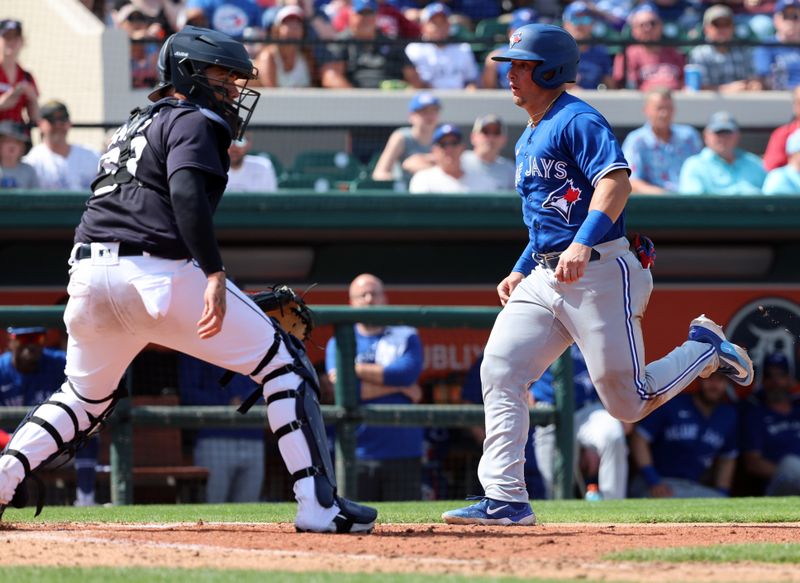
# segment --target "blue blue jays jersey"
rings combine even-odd
[[[681,394],[654,411],[637,425],[636,430],[650,444],[654,466],[661,476],[681,478],[699,482],[717,457],[732,458],[738,455],[738,419],[736,410],[731,404],[719,404],[707,419],[695,406],[692,395],[688,394]]]
[[[577,231],[587,216],[594,189],[601,178],[617,169],[630,169],[618,142],[605,118],[595,109],[583,101],[564,92],[554,103],[542,120],[534,127],[528,126],[516,144],[516,188],[522,199],[523,220],[529,231],[530,241],[515,270],[528,273],[533,266],[532,253],[549,253],[563,251],[571,244]],[[598,243],[614,240],[625,235],[624,211],[609,231]]]
[[[21,373],[12,365],[12,355],[10,351],[0,355],[0,406],[13,406],[34,405],[43,402],[63,384],[65,376],[66,355],[64,351],[48,348],[44,348],[37,370],[30,373]]]
[[[785,455],[793,455],[800,456],[800,403],[794,403],[790,414],[783,414],[762,405],[755,406],[749,409],[745,415],[745,421],[742,432],[742,451],[747,452],[758,452],[766,459],[777,464]]]

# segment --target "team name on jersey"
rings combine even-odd
[[[546,158],[526,157],[518,163],[516,180],[519,183],[523,175],[526,177],[536,177],[546,179],[565,179],[567,176],[567,163],[563,161]]]

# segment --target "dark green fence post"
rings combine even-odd
[[[556,442],[554,464],[554,497],[558,499],[572,499],[574,460],[574,403],[573,370],[571,354],[571,349],[567,349],[555,363],[553,372],[554,376],[555,409],[556,423]]]
[[[125,383],[129,394],[117,403],[111,422],[110,464],[111,468],[111,501],[115,506],[133,504],[133,461],[131,407],[132,393],[132,370],[129,368],[125,377]]]
[[[355,435],[358,422],[350,420],[353,414],[357,412],[358,402],[356,391],[355,356],[355,335],[352,322],[335,325],[335,335],[337,347],[336,369],[337,373],[335,388],[335,404],[345,409],[345,418],[337,423],[336,436],[336,472],[339,493],[344,496],[355,497],[356,493],[356,439]]]

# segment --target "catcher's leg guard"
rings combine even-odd
[[[263,388],[270,426],[278,439],[280,451],[295,484],[294,491],[300,505],[296,522],[297,529],[321,532],[371,532],[377,515],[377,510],[348,501],[338,496],[336,489],[336,480],[323,419],[318,399],[319,383],[316,373],[308,360],[301,342],[288,335],[283,335],[285,346],[293,358],[293,364],[285,370],[266,374]],[[285,389],[295,383],[296,389]]]
[[[32,409],[21,422],[0,457],[0,505],[24,506],[26,501],[26,480],[30,477],[36,477],[34,472],[64,454],[71,458],[90,436],[100,431],[122,393],[115,393],[104,399],[95,401],[81,397],[68,381],[46,401]],[[41,491],[36,515],[41,511]]]

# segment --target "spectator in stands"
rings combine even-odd
[[[30,142],[30,138],[22,124],[3,119],[0,123],[0,189],[30,189],[38,187],[38,181],[35,170],[21,160],[27,146]]]
[[[491,180],[492,184],[491,192],[502,191],[513,191],[515,187],[515,163],[511,160],[500,155],[507,141],[506,129],[500,117],[491,114],[477,118],[473,126],[471,136],[472,150],[465,151],[461,157],[461,164],[466,174],[481,173]]]
[[[376,27],[376,14],[377,6],[374,0],[353,0],[349,20],[349,28],[335,37],[340,41],[355,41],[328,45],[331,60],[321,65],[321,83],[324,88],[379,88],[385,82],[400,81],[417,88],[422,87],[422,83],[414,67],[401,47],[388,41]]]
[[[399,7],[395,6],[393,2],[385,0],[376,0],[377,5],[376,22],[379,30],[388,38],[418,39],[421,33],[421,29],[418,23],[407,18]],[[349,14],[352,9],[350,5],[341,4],[340,9],[336,11],[332,21],[333,28],[337,31],[343,31],[348,27]]]
[[[767,357],[764,362],[762,386],[764,402],[747,409],[741,431],[743,462],[746,475],[765,484],[763,491],[766,495],[773,496],[800,495],[800,402],[793,400],[791,392],[794,383],[788,358],[783,352],[777,352]]]
[[[35,169],[38,179],[40,188],[54,190],[86,191],[97,174],[99,153],[84,146],[68,143],[68,132],[71,127],[69,114],[66,104],[53,100],[41,105],[41,118],[38,125],[42,136],[42,143],[33,147],[23,160]]]
[[[281,42],[268,44],[261,49],[254,60],[254,64],[258,68],[260,85],[264,87],[277,87],[286,88],[309,87],[315,84],[311,81],[317,76],[314,58],[310,48],[300,44],[305,38],[307,25],[303,9],[295,5],[287,5],[278,10],[271,27],[270,37]]]
[[[445,124],[438,127],[433,135],[432,155],[435,163],[432,167],[416,172],[410,181],[409,190],[412,194],[427,193],[445,193],[456,194],[470,192],[488,193],[493,191],[493,181],[483,173],[466,169],[462,166],[461,157],[465,149],[462,133],[459,128],[451,124]]]
[[[703,194],[738,195],[759,194],[766,174],[762,166],[760,157],[738,148],[741,136],[737,121],[727,112],[721,111],[713,114],[703,133],[705,147],[699,154],[692,156],[685,161],[681,169],[679,185],[680,194]]]
[[[423,354],[422,345],[416,329],[405,326],[379,326],[357,323],[354,328],[356,343],[355,373],[357,378],[360,402],[372,404],[411,404],[421,401],[422,392],[417,382],[423,367]],[[358,496],[362,499],[377,501],[398,500],[418,500],[421,496],[421,460],[423,443],[423,430],[419,427],[380,427],[363,425],[357,431],[357,478]],[[383,282],[374,275],[364,273],[353,279],[349,289],[350,306],[357,308],[383,305],[387,303]],[[337,344],[334,336],[326,346],[326,367],[330,380],[335,383],[337,375]]]
[[[705,39],[709,44],[697,46],[688,53],[688,64],[699,66],[701,73],[701,89],[724,92],[733,92],[764,89],[761,81],[756,78],[750,48],[741,46],[727,46],[716,43],[727,43],[733,40],[735,31],[733,11],[728,5],[718,4],[707,9],[703,16],[703,30]]]
[[[45,346],[47,329],[43,327],[9,327],[7,331],[9,340],[7,352],[0,354],[0,406],[29,406],[39,404],[47,400],[52,393],[52,387],[62,385],[65,379],[66,353],[61,350],[52,349]],[[95,485],[98,442],[95,438],[89,440],[77,454],[74,463],[77,475],[76,506],[95,506]]]
[[[265,4],[251,0],[186,0],[184,16],[185,23],[214,29],[237,39],[241,39],[247,29],[261,26],[265,8]]]
[[[8,120],[20,123],[35,123],[39,120],[38,90],[33,76],[19,65],[18,58],[24,42],[21,22],[13,19],[2,19],[0,25],[0,120]],[[22,115],[24,110],[28,119]]]
[[[694,28],[700,21],[700,16],[696,8],[697,2],[690,0],[653,0],[653,6],[657,11],[662,21],[673,27],[680,28],[687,30]]]
[[[756,47],[753,54],[755,73],[763,82],[766,87],[775,90],[790,90],[800,85],[800,50],[795,46],[778,46],[782,44],[795,44],[800,43],[800,0],[779,0],[776,5],[775,12],[773,19],[775,30],[775,40],[778,45]]]
[[[625,499],[628,480],[628,457],[625,425],[610,415],[603,406],[589,377],[585,362],[579,349],[574,345],[570,349],[572,361],[575,400],[574,425],[576,443],[582,452],[589,452],[588,457],[598,458],[599,463],[589,463],[583,477],[586,484],[597,484],[603,499]],[[537,463],[543,477],[547,498],[553,498],[553,467],[555,456],[555,425],[536,427],[534,440]],[[552,368],[531,386],[532,403],[551,404],[555,403]],[[578,458],[587,458],[586,453]]]
[[[479,76],[479,70],[472,49],[468,43],[450,43],[450,9],[442,2],[434,2],[425,7],[421,12],[422,32],[422,41],[410,43],[406,48],[406,54],[415,67],[422,81],[426,86],[438,89],[475,89]]]
[[[435,162],[431,153],[433,133],[438,125],[441,109],[441,101],[434,95],[427,92],[415,94],[408,105],[410,126],[399,128],[391,134],[375,166],[372,176],[373,180],[395,180],[402,179],[407,185],[414,173],[433,166]]]
[[[647,123],[633,131],[627,136],[622,145],[623,152],[631,168],[630,178],[633,192],[639,194],[660,194],[678,191],[681,168],[686,159],[699,153],[703,147],[701,136],[692,126],[673,123],[675,109],[671,91],[664,88],[655,88],[648,91],[644,98],[644,112]]]
[[[164,32],[154,19],[146,14],[132,3],[128,1],[112,13],[116,26],[125,32],[131,41],[130,50],[132,84],[133,88],[150,88],[158,83],[157,60]]]
[[[448,3],[455,14],[468,18],[473,28],[480,20],[498,18],[502,12],[501,2],[498,0],[451,0]]]
[[[788,162],[786,151],[786,143],[790,135],[800,128],[800,85],[792,91],[792,100],[794,118],[788,123],[781,126],[774,130],[770,136],[763,159],[764,166],[767,171],[786,165]]]
[[[788,164],[784,166],[774,169],[767,173],[762,190],[765,195],[796,195],[800,194],[800,128],[790,135],[786,143],[786,153],[788,157]]]
[[[230,158],[230,168],[228,174],[227,192],[250,192],[265,193],[277,191],[277,178],[274,166],[268,158],[261,156],[248,154],[252,144],[252,137],[249,133],[241,140],[232,141],[228,150]]]
[[[509,82],[507,76],[511,65],[511,61],[496,61],[492,58],[507,48],[507,43],[504,43],[492,51],[485,58],[483,68],[481,75],[481,86],[486,89],[499,88],[509,89]],[[530,8],[519,8],[512,13],[508,29],[509,38],[513,32],[524,25],[537,22],[539,18],[538,12]]]
[[[680,394],[637,424],[631,437],[631,452],[641,476],[632,486],[632,492],[638,496],[657,498],[717,497],[729,495],[738,454],[737,435],[738,421],[736,407],[724,402],[729,380],[721,373],[714,373],[708,378],[699,380],[698,392]]]
[[[197,430],[194,452],[194,465],[208,468],[209,474],[206,489],[206,499],[207,503],[257,502],[260,498],[265,471],[264,431],[260,428],[218,428],[208,427]],[[219,380],[225,371],[219,367],[181,353],[178,360],[179,390],[182,404],[206,406],[238,406],[254,392],[259,390],[258,385],[248,377],[236,373],[223,391],[219,385]],[[258,401],[263,405],[263,398]]]
[[[580,50],[580,58],[578,69],[577,81],[574,88],[589,89],[597,89],[601,86],[608,88],[615,88],[615,83],[612,74],[612,58],[605,46],[601,45],[584,44],[585,41],[590,41],[593,36],[593,27],[596,21],[595,12],[587,3],[580,0],[576,0],[569,4],[564,11],[562,19],[562,26],[578,41]]]
[[[683,85],[683,69],[685,62],[684,56],[673,47],[661,46],[631,45],[615,57],[613,77],[618,87],[646,91],[652,88],[661,86],[674,90],[681,89]],[[631,34],[634,40],[645,42],[660,42],[663,37],[663,23],[656,9],[651,4],[642,4],[631,13],[629,20],[631,28]]]

